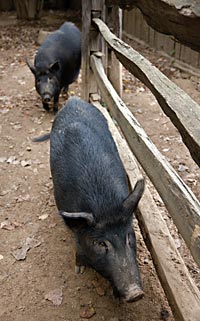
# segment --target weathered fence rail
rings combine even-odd
[[[127,142],[120,138],[114,126],[112,130],[113,136],[116,136],[119,143],[119,148],[123,150],[121,154],[122,159],[126,165],[125,159],[127,154],[131,163],[136,170],[129,170],[130,166],[126,167],[131,183],[134,185],[138,171],[132,156],[125,146],[128,143],[131,150],[138,160],[158,191],[175,223],[183,237],[195,260],[200,267],[200,203],[171,166],[157,149],[115,91],[107,77],[105,71],[109,74],[109,68],[108,63],[113,66],[106,57],[108,51],[101,41],[104,39],[121,63],[147,86],[148,86],[157,99],[164,112],[168,115],[179,131],[193,158],[200,166],[200,107],[185,93],[154,67],[143,57],[129,46],[114,35],[99,17],[108,20],[108,14],[104,8],[101,13],[100,3],[104,5],[104,1],[88,0],[82,3],[83,11],[87,8],[91,12],[87,14],[89,21],[83,22],[84,44],[87,43],[87,50],[83,50],[83,66],[84,92],[83,96],[87,101],[99,90],[110,112],[120,127]],[[200,311],[200,294],[189,273],[179,253],[164,221],[147,187],[139,208],[138,219],[143,236],[150,251],[159,277],[177,321],[199,321]],[[103,55],[98,53],[100,44],[104,51],[104,68],[101,61]],[[98,27],[100,34],[95,29],[94,24]],[[99,34],[103,36],[100,42]],[[111,6],[107,11],[111,11]]]
[[[186,321],[195,321],[199,320],[200,310],[200,294],[185,265],[177,249],[174,241],[163,218],[159,211],[147,186],[146,187],[143,196],[139,204],[139,210],[137,216],[140,228],[143,232],[143,236],[146,244],[150,252],[156,269],[166,294],[171,307],[177,320]],[[137,164],[127,144],[125,139],[122,138],[112,120],[107,110],[98,103],[91,102],[96,105],[104,115],[107,118],[110,129],[115,140],[122,160],[126,169],[132,188],[133,188],[137,178],[141,175]]]
[[[179,231],[183,237],[195,260],[200,267],[200,238],[198,232],[200,232],[200,204],[192,192],[188,188],[173,168],[158,150],[148,137],[143,129],[121,99],[117,94],[106,76],[101,61],[101,59],[92,54],[91,59],[91,66],[95,76],[98,85],[101,91],[104,100],[113,116],[117,121],[132,151],[153,183],[159,193],[172,217]]]
[[[168,35],[170,34],[174,36],[180,42],[187,45],[195,50],[199,51],[200,49],[199,20],[200,21],[199,1],[193,0],[186,0],[182,1],[178,0],[142,0],[138,1],[134,0],[106,0],[107,4],[118,5],[124,9],[139,8],[143,14],[148,24],[153,28],[158,31]]]
[[[100,19],[93,19],[107,43],[114,51],[120,62],[135,76],[140,80],[149,88],[156,98],[164,112],[169,116],[173,124],[176,126],[180,133],[184,142],[189,150],[196,163],[200,166],[200,106],[189,97],[186,93],[173,83],[163,74],[146,59],[131,47],[115,36]]]
[[[184,71],[184,63],[188,64],[187,65],[187,71],[189,66],[190,73],[195,75],[199,75],[200,61],[200,52],[193,50],[189,47],[178,41],[171,35],[167,35],[159,32],[154,29],[149,25],[147,23],[139,8],[135,8],[131,11],[123,10],[123,38],[127,43],[127,41],[134,46],[137,39],[146,43],[144,44],[149,44],[149,46],[165,53],[170,57],[173,62],[173,65],[181,67]]]

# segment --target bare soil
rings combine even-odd
[[[128,304],[122,303],[113,298],[111,287],[101,276],[91,269],[87,269],[83,274],[76,274],[74,270],[75,265],[73,236],[67,228],[57,213],[53,195],[53,189],[49,166],[49,143],[33,144],[31,139],[50,130],[54,116],[53,112],[48,113],[43,110],[40,99],[35,90],[33,76],[24,62],[24,57],[28,56],[32,60],[37,49],[36,40],[40,29],[49,30],[55,29],[66,20],[76,21],[80,16],[74,16],[71,12],[59,13],[50,11],[45,13],[42,19],[37,22],[18,22],[14,13],[0,13],[0,82],[0,131],[1,135],[0,158],[0,173],[1,177],[0,194],[0,321],[77,321],[90,319],[94,321],[156,321],[160,320],[173,321],[174,319],[164,293],[161,287],[149,254],[137,228],[138,248],[138,258],[141,271],[145,294],[144,298],[136,303]],[[151,93],[137,80],[124,69],[123,73],[124,85],[124,99],[127,104],[158,148],[162,152],[199,199],[200,191],[200,170],[192,160],[188,151],[184,146],[178,133],[169,120],[163,113]],[[200,99],[198,80],[187,73],[182,73],[174,67],[167,59],[145,47],[138,46],[138,50],[146,56],[199,103]],[[195,265],[156,192],[152,188],[155,198],[165,217],[170,230],[194,280],[200,289],[200,273]],[[71,95],[81,95],[81,76],[69,89]],[[62,95],[60,102],[61,107],[66,100],[66,96]]]

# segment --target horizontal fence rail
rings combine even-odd
[[[179,231],[183,237],[195,260],[200,267],[200,204],[194,195],[185,184],[172,167],[151,141],[137,121],[113,88],[105,73],[101,62],[101,58],[93,54],[91,57],[91,66],[97,82],[98,86],[101,91],[104,100],[108,108],[115,119],[118,123],[132,151],[153,183],[164,202]]]
[[[152,92],[158,101],[161,107],[166,114],[171,119],[172,123],[176,126],[180,133],[184,142],[189,150],[194,161],[200,166],[200,106],[194,101],[182,90],[172,82],[155,67],[150,62],[131,47],[115,36],[108,28],[104,22],[97,18],[93,18],[93,22],[98,26],[99,30],[106,41],[115,53],[120,62],[135,76],[145,84]]]
[[[145,242],[150,252],[160,280],[176,319],[180,321],[199,321],[200,309],[200,294],[185,265],[176,247],[175,243],[159,210],[155,203],[147,185],[146,185],[143,197],[140,201],[137,217]],[[126,140],[122,138],[112,120],[107,110],[97,103],[90,101],[97,106],[104,115],[108,121],[109,127],[116,143],[122,160],[128,175],[132,188],[134,187],[136,181],[141,175],[136,162],[127,144]]]

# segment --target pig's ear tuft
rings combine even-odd
[[[60,69],[60,65],[58,61],[56,61],[56,62],[50,65],[49,67],[49,71],[52,72],[56,72]]]
[[[25,58],[25,61],[27,65],[31,71],[34,75],[36,74],[36,70],[34,66],[28,59],[29,58]]]
[[[123,207],[128,210],[128,211],[130,214],[134,212],[135,211],[140,200],[144,191],[145,183],[144,178],[141,179],[137,181],[133,190],[124,201],[123,203]]]
[[[82,212],[70,213],[72,212],[66,212],[61,210],[59,213],[64,219],[67,225],[69,225],[70,228],[75,229],[80,227],[81,226],[86,224],[90,226],[94,226],[95,225],[95,221],[94,217],[92,213]]]

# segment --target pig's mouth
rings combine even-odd
[[[144,295],[144,293],[142,289],[136,285],[130,285],[128,289],[129,290],[123,291],[125,292],[119,291],[115,286],[113,289],[113,295],[117,298],[118,298],[123,302],[130,303],[135,302],[141,299]]]

